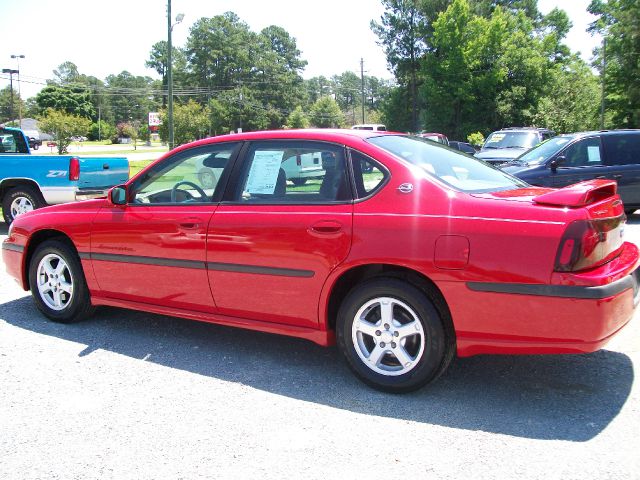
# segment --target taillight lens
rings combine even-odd
[[[78,158],[74,157],[73,156],[70,160],[69,169],[69,180],[72,181],[78,181],[80,176],[80,163]]]
[[[580,271],[588,268],[592,268],[605,263],[615,257],[619,252],[623,242],[623,234],[626,217],[624,214],[617,217],[603,219],[583,220],[577,220],[569,224],[562,237],[556,254],[555,271],[562,272]]]
[[[302,166],[302,162],[301,155],[296,155],[296,165],[298,166]]]

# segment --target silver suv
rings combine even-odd
[[[538,144],[555,136],[555,132],[545,128],[523,127],[510,127],[491,133],[487,138],[480,152],[475,154],[476,157],[494,165],[499,166],[512,160],[524,153]]]

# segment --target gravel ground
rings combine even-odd
[[[322,479],[368,477],[460,478],[579,479],[640,479],[640,393],[634,367],[640,365],[640,319],[636,319],[602,351],[589,355],[557,356],[482,356],[457,360],[437,383],[412,394],[397,396],[375,392],[355,380],[333,348],[325,349],[305,341],[131,311],[103,308],[88,322],[66,326],[48,322],[37,312],[28,294],[17,287],[0,266],[0,479],[61,479],[279,478]],[[627,238],[640,243],[640,217],[627,227]],[[7,233],[0,223],[0,241]]]

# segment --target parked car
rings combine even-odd
[[[285,156],[282,160],[281,166],[286,174],[286,179],[290,181],[297,186],[304,185],[309,179],[321,179],[325,174],[322,164],[321,152],[309,153],[303,153],[301,154],[295,151],[285,152]]]
[[[450,147],[461,151],[468,154],[474,155],[478,150],[474,146],[469,143],[460,141],[449,141],[449,145]]]
[[[487,138],[480,151],[474,156],[494,165],[498,166],[516,158],[525,152],[538,144],[555,136],[555,132],[544,128],[522,127],[510,127],[491,133]]]
[[[360,130],[381,131],[386,131],[387,129],[385,125],[383,124],[356,124],[358,125],[354,125],[350,128]]]
[[[449,145],[449,141],[446,135],[445,135],[441,133],[425,132],[421,132],[418,136],[444,145]]]
[[[439,377],[455,355],[580,353],[598,350],[631,319],[638,300],[639,248],[622,240],[626,217],[613,180],[595,180],[560,189],[534,187],[479,160],[415,136],[356,130],[281,130],[218,136],[178,147],[122,185],[113,188],[106,199],[52,206],[21,215],[13,223],[1,250],[8,273],[25,289],[30,289],[39,311],[56,322],[74,322],[90,316],[95,306],[109,305],[304,338],[322,345],[336,344],[355,375],[374,388],[395,392],[411,391]],[[282,163],[295,155],[321,156],[323,169],[321,182],[311,182],[302,189],[288,185]],[[208,193],[198,183],[194,162],[205,154],[226,162],[214,189]]]
[[[502,166],[504,170],[534,185],[560,187],[586,180],[606,178],[616,180],[618,184],[618,190],[628,214],[640,208],[640,130],[611,130],[613,131],[583,132],[557,136],[531,150],[509,163]]]
[[[109,188],[125,181],[129,176],[129,164],[127,158],[121,157],[100,158],[96,157],[79,157],[70,155],[54,156],[32,155],[25,135],[20,129],[0,127],[0,202],[5,223],[10,224],[18,215],[48,205],[105,196]]]

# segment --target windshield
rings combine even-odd
[[[528,186],[526,183],[482,161],[461,153],[456,150],[436,144],[418,137],[393,135],[368,138],[367,141],[411,163],[420,167],[425,171],[456,190],[472,193],[480,193],[515,189]]]
[[[537,132],[521,132],[501,131],[492,133],[487,139],[482,149],[498,149],[517,148],[528,149],[539,143],[539,138]]]
[[[529,164],[540,164],[544,163],[558,152],[565,146],[575,138],[575,136],[559,136],[548,140],[520,156],[515,160],[518,162],[523,162]]]

